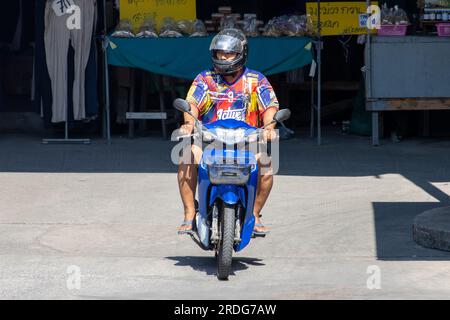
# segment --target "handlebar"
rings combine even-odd
[[[200,138],[204,141],[209,142],[216,140],[220,140],[216,135],[205,127],[203,125],[203,130],[197,130],[192,133],[188,134],[180,135],[176,137],[177,141],[179,141],[188,138]],[[242,140],[242,141],[249,142],[254,142],[253,137],[262,135],[264,131],[264,129],[260,128],[255,128],[253,132],[245,136]],[[268,141],[258,141],[260,142],[264,142],[266,143]],[[205,138],[208,134],[210,136],[205,139]]]

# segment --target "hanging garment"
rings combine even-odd
[[[1,23],[0,32],[0,43],[11,45],[13,41],[17,28],[18,23],[20,16],[20,2],[16,1],[8,1],[2,4],[2,8],[0,11],[0,19]]]
[[[51,89],[51,82],[48,71],[45,55],[45,49],[44,36],[45,24],[44,20],[45,14],[46,0],[37,0],[35,3],[35,22],[34,26],[35,38],[34,72],[34,86],[35,90],[34,99],[34,112],[39,113],[44,117],[44,123],[46,128],[50,128],[51,120],[52,94]]]
[[[96,118],[99,112],[98,85],[98,65],[97,48],[96,44],[95,37],[93,37],[91,47],[89,59],[86,67],[85,74],[86,81],[85,82],[85,98],[86,114],[86,118],[91,119]]]
[[[98,58],[97,53],[96,36],[98,28],[98,24],[99,18],[98,13],[101,8],[97,3],[94,15],[93,33],[91,43],[91,47],[88,62],[85,71],[85,98],[86,120],[90,120],[98,118],[99,109],[98,90],[99,83],[98,82]]]
[[[73,115],[75,120],[81,120],[86,117],[85,98],[85,71],[89,59],[94,25],[94,19],[96,7],[96,0],[50,0],[46,2],[45,17],[45,30],[44,37],[47,65],[51,82],[53,99],[52,106],[52,122],[63,122],[67,120],[68,98],[68,88],[67,84],[68,72],[68,63],[67,59],[69,46],[70,43],[74,50],[74,68],[73,101]],[[79,14],[80,23],[79,28],[72,29],[68,27],[68,22],[73,16]],[[81,9],[68,14],[66,12],[72,2]],[[55,7],[55,1],[61,7]],[[61,12],[57,12],[57,8],[61,8]]]
[[[24,8],[23,7],[23,1],[19,0],[19,15],[17,24],[13,39],[11,46],[11,50],[13,51],[17,51],[20,49],[21,43],[23,24],[23,17],[22,12]]]

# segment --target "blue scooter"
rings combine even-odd
[[[215,121],[204,125],[194,117],[196,130],[194,134],[178,138],[200,138],[203,151],[202,157],[198,166],[198,208],[191,235],[195,243],[205,250],[214,250],[217,261],[217,276],[219,280],[227,280],[232,270],[232,257],[233,251],[238,252],[245,248],[253,236],[255,221],[253,211],[258,181],[258,163],[255,157],[256,150],[251,147],[253,142],[258,141],[257,137],[261,136],[262,130],[248,125],[244,122],[231,119]],[[173,104],[175,109],[192,115],[188,101],[181,99],[176,99]],[[281,123],[290,117],[289,108],[277,112],[272,123]]]

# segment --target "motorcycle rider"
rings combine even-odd
[[[232,118],[243,121],[252,126],[261,127],[270,123],[279,107],[278,101],[271,85],[264,75],[246,67],[248,52],[248,46],[246,37],[239,29],[228,28],[221,31],[213,38],[209,48],[212,58],[213,68],[202,72],[194,80],[186,98],[191,107],[192,114],[205,124],[210,122]],[[178,230],[178,234],[192,233],[192,223],[196,213],[195,208],[195,195],[197,183],[197,168],[200,161],[202,152],[200,148],[193,144],[191,148],[191,163],[180,162],[178,169],[178,184],[184,208],[184,221]],[[262,163],[257,156],[260,169],[256,199],[254,204],[255,226],[254,235],[265,235],[270,231],[261,222],[261,211],[270,193],[273,183],[273,176],[270,171],[272,164]],[[194,119],[188,114],[184,112],[184,124],[180,127],[182,134],[191,134],[194,129]],[[271,140],[276,138],[274,123],[265,127],[263,136],[265,140]],[[260,173],[263,166],[266,173]]]

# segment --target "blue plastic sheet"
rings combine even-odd
[[[129,67],[143,69],[154,73],[187,79],[192,79],[202,71],[211,67],[211,60],[209,49],[212,36],[207,37],[159,38],[109,38],[108,53],[108,64],[116,66]],[[282,37],[278,38],[268,37],[249,38],[249,56],[247,66],[266,75],[270,75],[300,68],[312,62],[312,54],[311,50],[312,40],[306,37]]]

